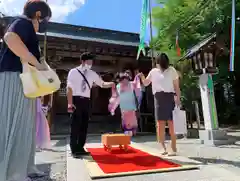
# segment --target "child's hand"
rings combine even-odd
[[[145,78],[144,74],[142,72],[137,75],[141,78]]]
[[[48,106],[42,106],[42,111],[45,113],[43,114],[47,114],[49,109]]]

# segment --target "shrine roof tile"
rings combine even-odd
[[[128,46],[132,46],[137,47],[139,43],[135,42],[130,42],[118,40],[114,40],[108,39],[99,38],[83,36],[79,36],[67,34],[52,32],[47,32],[47,36],[52,37],[60,38],[64,38],[78,40],[89,41],[102,43],[111,44],[123,45]],[[44,34],[40,34],[38,35],[42,35]]]
[[[92,27],[79,26],[67,24],[52,22],[50,22],[48,27],[48,31],[47,35],[50,36],[60,38],[65,38],[77,40],[91,41],[104,43],[111,44],[116,44],[130,46],[138,46],[139,42],[139,34],[135,33],[124,32],[105,29],[94,28]],[[1,24],[5,24],[5,26],[14,20],[14,17],[2,17],[4,18],[0,18],[0,22]]]
[[[209,44],[209,42],[211,42],[215,37],[216,39],[217,34],[215,33],[211,34],[213,35],[208,36],[208,37],[197,44],[195,45],[187,51],[187,53],[178,61],[182,61],[190,57],[195,53],[197,52],[203,47]]]

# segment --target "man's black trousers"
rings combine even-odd
[[[86,141],[88,125],[90,114],[90,99],[88,98],[83,97],[79,96],[73,96],[73,103],[76,107],[76,108],[72,116],[71,130],[70,143],[71,150],[73,154],[84,151],[83,147],[84,147]]]

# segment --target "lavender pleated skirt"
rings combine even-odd
[[[44,113],[42,109],[41,99],[37,99],[36,104],[37,104],[36,106],[37,110],[36,115],[36,147],[42,149],[50,148],[50,132],[48,122]]]

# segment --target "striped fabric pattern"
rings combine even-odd
[[[22,85],[19,77],[19,73],[13,72],[1,72],[0,75],[0,141],[0,181],[7,181],[14,180],[19,181],[23,180],[27,177],[27,173],[31,168],[34,164],[35,148],[36,122],[35,117],[36,108],[36,104],[35,99],[29,99],[24,96],[23,91]]]

